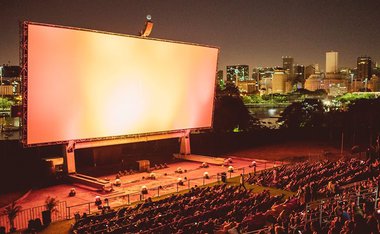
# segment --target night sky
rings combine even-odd
[[[126,0],[0,0],[0,63],[18,64],[18,49],[19,41],[18,22],[24,20],[100,30],[135,35],[142,29],[147,14],[151,14],[155,25],[151,37],[212,45],[220,47],[219,68],[224,69],[226,65],[239,64],[247,64],[251,66],[277,66],[282,65],[281,56],[286,55],[294,57],[296,63],[307,65],[319,62],[321,69],[325,68],[325,52],[332,50],[339,52],[339,66],[346,66],[355,67],[357,56],[368,55],[380,63],[380,0],[226,0],[172,0],[168,1]]]

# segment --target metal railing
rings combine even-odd
[[[42,224],[43,221],[42,212],[47,210],[45,206],[39,206],[35,207],[24,209],[19,212],[14,220],[14,226],[19,230],[28,228],[29,220],[31,220],[40,219]],[[67,206],[66,201],[61,201],[63,202],[59,202],[54,211],[52,211],[51,216],[51,221],[54,222],[64,220],[66,219],[66,208]],[[1,215],[0,218],[0,226],[6,227],[5,228],[6,232],[10,232],[10,225],[9,220],[7,215]]]
[[[320,224],[332,221],[331,217],[326,215],[324,211],[324,206],[334,203],[339,202],[347,202],[345,203],[350,204],[354,203],[357,207],[363,204],[363,199],[368,200],[374,202],[374,208],[377,209],[379,199],[378,195],[379,193],[379,189],[377,186],[373,188],[367,189],[360,189],[358,190],[354,188],[358,185],[355,183],[350,186],[345,187],[349,190],[347,194],[343,195],[341,194],[333,197],[320,200],[316,201],[309,202],[306,206],[306,211],[305,221],[313,221],[318,220]]]
[[[177,182],[165,185],[153,187],[147,189],[148,193],[143,195],[140,191],[114,196],[104,197],[108,199],[108,204],[112,203],[112,208],[120,207],[143,201],[148,198],[159,198],[171,194],[179,193],[197,186],[202,186],[213,183],[221,183],[221,176],[219,172],[215,175],[209,175],[209,178],[202,177],[190,178],[186,180],[183,180],[183,185],[181,185]],[[57,207],[57,211],[52,213],[52,222],[54,222],[74,218],[75,213],[85,213],[89,214],[102,212],[101,211],[94,201],[68,206],[67,205],[66,201],[61,201]],[[29,220],[33,220],[38,218],[42,220],[42,211],[46,210],[45,206],[39,206],[22,210],[16,217],[14,221],[15,227],[19,230],[28,228],[28,224]],[[231,178],[243,174],[254,173],[255,167],[243,167],[234,169],[234,172],[228,172],[228,167],[226,167],[227,178]],[[264,166],[264,170],[268,170],[278,166],[284,165],[284,161],[275,161],[273,162],[257,162],[257,168]],[[0,226],[4,226],[8,233],[10,226],[7,215],[0,215]]]

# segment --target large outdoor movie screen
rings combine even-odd
[[[63,141],[113,137],[149,133],[155,133],[187,129],[210,128],[212,124],[215,80],[218,52],[218,48],[108,33],[29,23],[28,27],[27,62],[26,145],[62,142]]]

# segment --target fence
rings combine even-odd
[[[46,210],[46,206],[38,206],[32,208],[24,209],[19,212],[14,220],[14,226],[18,229],[24,229],[28,228],[28,226],[29,220],[40,219],[42,223],[43,218],[42,217],[42,212]],[[63,201],[58,203],[56,210],[51,213],[51,221],[53,222],[60,221],[66,219],[66,201]],[[5,228],[6,232],[9,232],[10,228],[10,224],[7,215],[4,215],[0,216],[0,226],[6,227]]]
[[[378,196],[379,192],[378,187],[367,189],[356,189],[357,184],[355,183],[344,188],[348,191],[348,193],[330,198],[320,200],[311,202],[306,205],[306,214],[305,221],[313,221],[317,220],[321,224],[329,222],[333,219],[325,212],[325,208],[328,204],[332,204],[338,202],[345,202],[346,204],[350,204],[354,203],[357,207],[363,204],[363,199],[365,199],[374,202],[374,208],[377,209],[378,201],[379,200]]]
[[[219,183],[221,180],[221,174],[209,175],[209,179],[204,177],[205,176],[183,180],[183,184],[181,186],[178,182],[156,187],[149,188],[147,194],[143,194],[140,192],[136,192],[114,196],[106,197],[108,199],[108,203],[112,203],[113,208],[132,204],[133,203],[141,201],[149,197],[154,198],[158,198],[170,194],[182,192],[196,186],[201,186],[213,183]],[[73,218],[76,213],[85,213],[89,214],[99,212],[98,206],[96,206],[94,202],[88,202],[71,206],[67,206],[66,201],[61,201],[57,207],[57,211],[52,213],[52,222],[54,222]],[[45,206],[39,206],[20,211],[17,215],[14,221],[15,227],[19,230],[28,228],[28,224],[29,220],[40,218],[42,221],[42,211],[46,210]],[[243,174],[254,173],[254,167],[243,167],[241,168],[234,169],[234,172],[227,172],[227,177],[230,178],[237,175]],[[283,165],[284,161],[276,161],[272,162],[257,162],[257,167],[261,167],[264,166],[264,170],[271,169],[275,167]],[[8,217],[5,215],[0,215],[0,226],[5,226],[7,233],[10,228]]]

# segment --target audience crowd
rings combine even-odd
[[[275,204],[282,200],[283,196],[271,196],[269,192],[265,191],[255,194],[250,190],[242,190],[235,186],[228,186],[225,184],[211,187],[202,188],[196,187],[191,189],[188,193],[181,195],[172,195],[171,197],[157,201],[153,201],[149,199],[133,208],[131,207],[125,208],[100,215],[90,216],[80,219],[76,222],[73,228],[73,233],[101,233],[105,232],[110,233],[213,233],[219,230],[242,229],[239,225],[243,221],[243,225],[248,226],[249,222],[246,217],[250,217],[256,214],[266,212]],[[265,221],[256,224],[252,227],[256,229],[265,227]]]
[[[241,186],[231,186],[223,184],[203,188],[195,187],[185,194],[177,194],[161,200],[153,201],[149,198],[135,207],[127,207],[97,215],[78,217],[73,227],[73,233],[244,233],[249,232],[278,234],[285,233],[308,233],[312,234],[325,233],[379,233],[380,229],[379,221],[380,217],[377,202],[379,181],[379,161],[364,161],[357,159],[341,159],[336,161],[323,160],[315,162],[305,162],[282,166],[246,176],[246,182],[259,185],[292,191],[295,195],[286,199],[282,196],[274,196],[267,190],[258,193]]]
[[[341,192],[341,187],[345,185],[371,178],[378,179],[379,175],[379,164],[378,160],[374,161],[373,163],[369,161],[366,162],[361,160],[352,158],[353,159],[341,159],[334,162],[327,160],[312,162],[307,161],[301,163],[284,165],[260,173],[257,178],[249,177],[248,180],[249,183],[255,183],[259,185],[278,188],[296,192],[303,197],[306,203],[318,199],[331,196]]]

